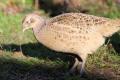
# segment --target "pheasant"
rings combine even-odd
[[[118,19],[112,19],[101,17],[97,17],[97,16],[80,13],[65,13],[49,19],[46,19],[36,14],[35,14],[32,13],[25,16],[22,22],[23,28],[23,32],[28,29],[32,28],[35,36],[38,41],[42,44],[49,48],[58,52],[70,53],[78,56],[79,57],[75,57],[75,62],[71,69],[70,68],[70,72],[73,72],[76,67],[82,76],[83,73],[85,64],[88,54],[93,54],[99,47],[103,45],[105,41],[105,37],[109,37],[120,29],[120,20]],[[79,60],[81,59],[82,61]],[[81,64],[81,68],[80,66]]]

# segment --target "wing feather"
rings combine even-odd
[[[100,17],[95,16],[86,14],[78,13],[66,13],[61,15],[60,15],[50,19],[49,22],[48,22],[51,27],[54,27],[54,30],[58,29],[60,31],[67,31],[71,33],[75,32],[80,33],[88,33],[90,32],[98,29],[102,26],[106,24],[107,26],[107,22],[111,20],[111,19]]]

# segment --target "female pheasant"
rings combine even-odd
[[[60,52],[71,53],[78,56],[78,57],[75,58],[75,62],[73,66],[70,70],[71,72],[77,67],[82,64],[80,72],[81,76],[82,75],[84,68],[85,64],[88,54],[91,54],[97,50],[100,46],[104,44],[105,40],[105,37],[109,37],[120,29],[120,20],[118,19],[112,19],[100,17],[95,16],[81,13],[66,13],[49,19],[45,19],[41,17],[36,14],[30,14],[26,15],[22,22],[23,26],[23,30],[24,32],[27,28],[28,29],[32,28],[35,36],[38,41],[47,47],[53,50]],[[81,62],[79,58],[83,59],[82,60],[82,62]]]

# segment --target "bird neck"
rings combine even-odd
[[[46,25],[46,21],[41,22],[43,23],[39,22],[35,25],[37,26],[33,28],[33,30],[35,37],[39,42],[43,43],[45,41],[42,39],[44,35],[44,30]]]
[[[39,21],[34,25],[33,30],[35,34],[40,33],[46,24],[46,20],[43,19]]]

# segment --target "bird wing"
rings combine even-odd
[[[48,23],[49,23],[51,27],[54,27],[54,29],[59,29],[59,31],[64,31],[65,28],[68,32],[74,32],[85,33],[89,33],[90,32],[98,29],[101,28],[102,25],[107,25],[108,23],[108,21],[112,20],[108,18],[99,17],[91,15],[79,13],[65,13],[67,14],[63,14],[50,19]]]

